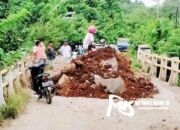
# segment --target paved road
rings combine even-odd
[[[135,112],[135,116],[131,117],[125,116],[113,109],[111,117],[106,117],[106,113],[108,105],[108,100],[104,99],[80,98],[53,97],[53,104],[49,105],[46,104],[45,101],[37,102],[35,97],[32,98],[25,111],[18,119],[12,121],[9,125],[4,128],[0,128],[2,130],[180,130],[180,89],[176,87],[168,87],[167,84],[154,80],[153,81],[156,85],[157,83],[160,90],[160,94],[155,96],[152,100],[170,100],[170,105],[168,110],[141,110],[136,107],[134,108]]]

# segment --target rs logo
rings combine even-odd
[[[131,105],[133,102],[134,101],[123,101],[125,100],[120,97],[115,95],[110,95],[109,98],[109,103],[107,111],[107,114],[106,114],[108,117],[111,116],[112,109],[113,107],[118,110],[121,114],[131,117],[135,115],[134,109],[133,109]],[[119,100],[117,101],[115,103],[115,100]]]

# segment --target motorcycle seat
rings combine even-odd
[[[29,66],[30,71],[32,69],[34,69],[39,68],[44,66],[46,64],[42,63],[36,63],[34,64]]]
[[[36,77],[39,77],[37,78],[45,76],[49,76],[51,75],[47,73],[43,73],[41,74],[40,74]]]

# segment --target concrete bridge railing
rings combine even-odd
[[[28,65],[32,63],[32,61],[31,57],[28,57],[24,60],[23,60],[20,61],[16,64],[6,69],[4,69],[1,71],[0,72],[0,106],[5,104],[5,100],[6,100],[8,96],[13,95],[18,91],[16,90],[22,90],[22,88],[30,85],[30,75],[28,69]]]
[[[180,63],[179,57],[174,57],[170,58],[166,56],[159,56],[155,54],[151,54],[151,51],[147,47],[144,49],[140,47],[138,51],[138,55],[137,58],[138,60],[141,64],[142,65],[141,70],[143,72],[148,73],[153,77],[159,78],[160,80],[168,82],[171,85],[178,85],[179,76],[180,72],[180,67],[179,69]]]

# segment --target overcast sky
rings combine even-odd
[[[146,6],[151,7],[152,7],[152,6],[157,4],[158,3],[154,2],[156,0],[141,0]],[[160,0],[161,5],[164,1],[165,0]],[[131,0],[133,2],[136,0]]]

